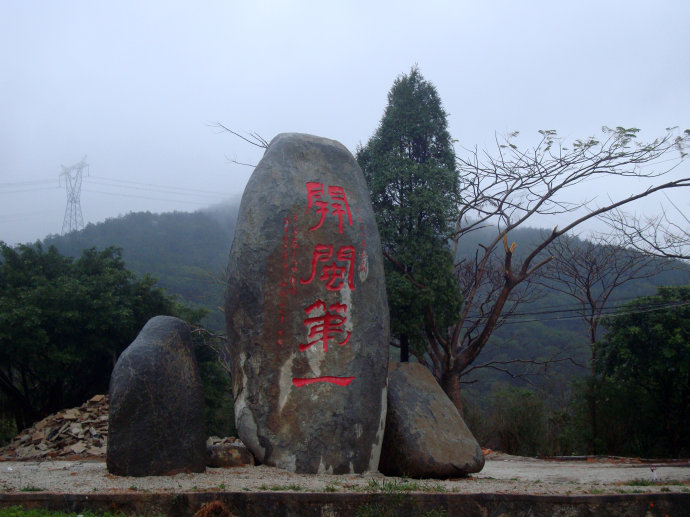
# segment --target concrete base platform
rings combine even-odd
[[[274,517],[399,516],[403,517],[438,516],[471,517],[502,516],[520,517],[561,516],[575,517],[594,516],[638,516],[643,517],[690,516],[690,493],[658,493],[611,495],[578,495],[470,494],[406,493],[384,494],[267,492],[199,492],[167,493],[63,494],[42,492],[38,493],[0,493],[0,507],[19,506],[73,512],[92,511],[144,515],[163,515],[173,517],[190,517],[208,503],[220,500],[234,517]]]

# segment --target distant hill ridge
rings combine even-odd
[[[148,274],[158,279],[159,285],[189,305],[208,308],[210,314],[203,323],[212,330],[224,332],[224,321],[222,313],[225,269],[229,250],[235,230],[238,208],[237,204],[220,206],[191,213],[179,212],[156,214],[148,212],[131,213],[96,224],[90,224],[81,231],[62,236],[50,236],[44,240],[44,245],[54,245],[63,254],[76,257],[86,248],[122,247],[124,259],[128,268],[139,275]],[[577,318],[561,318],[557,315],[526,317],[524,322],[512,322],[497,330],[479,359],[481,363],[493,360],[509,360],[515,358],[537,358],[552,357],[565,347],[571,348],[573,356],[578,362],[586,362],[589,352],[583,323]],[[687,285],[690,281],[690,269],[686,267],[676,270],[666,271],[650,278],[632,281],[617,290],[610,302],[611,307],[638,296],[653,294],[659,285]],[[524,314],[537,313],[546,309],[565,310],[575,307],[575,301],[565,295],[553,292],[532,302],[520,305],[519,311]],[[529,244],[539,238],[544,229],[524,228],[511,233],[508,240],[517,242],[516,257],[529,248]],[[489,239],[491,230],[477,232],[472,243],[465,243],[465,248],[458,251],[458,256],[471,256],[476,248],[476,243]],[[568,376],[585,373],[572,365],[564,365],[562,374]],[[494,372],[491,377],[505,375]]]
[[[221,330],[224,325],[222,314],[219,309],[222,304],[224,287],[223,281],[229,250],[234,233],[238,207],[229,205],[193,212],[176,212],[157,214],[149,212],[132,213],[95,224],[88,224],[83,230],[62,236],[49,236],[43,241],[46,246],[54,245],[63,255],[76,257],[81,255],[83,249],[94,247],[98,249],[114,246],[121,248],[127,268],[139,275],[149,274],[158,279],[158,285],[173,294],[178,295],[183,302],[196,307],[205,307],[211,312],[204,323],[214,330]]]

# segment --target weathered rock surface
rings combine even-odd
[[[248,183],[241,202],[236,231],[229,258],[226,300],[226,319],[231,355],[236,422],[239,436],[259,462],[301,473],[336,473],[359,472],[377,469],[385,418],[389,328],[382,255],[380,242],[365,180],[351,153],[337,141],[295,133],[278,135],[272,141]]]
[[[215,468],[222,468],[255,465],[254,457],[242,442],[232,437],[221,438],[213,436],[206,441],[207,453],[207,466]]]
[[[109,437],[107,451],[107,468],[112,474],[131,476],[163,475],[179,472],[201,472],[205,470],[206,458],[204,403],[201,380],[192,345],[190,330],[184,321],[168,316],[157,316],[148,321],[137,337],[121,355],[114,368],[110,384]]]
[[[427,368],[417,363],[389,363],[388,408],[383,446],[379,468],[382,474],[393,476],[406,476],[420,478],[439,478],[458,477],[480,471],[484,465],[484,456],[482,450],[462,419],[456,408],[443,391]]]

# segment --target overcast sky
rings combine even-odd
[[[306,132],[339,140],[352,151],[372,135],[385,108],[387,94],[395,78],[417,63],[423,76],[435,85],[449,114],[450,133],[465,147],[490,145],[495,135],[515,130],[535,141],[538,129],[555,129],[567,139],[595,135],[602,125],[642,128],[649,137],[661,135],[668,126],[690,127],[690,1],[619,1],[334,1],[63,1],[3,0],[0,4],[0,239],[10,244],[32,241],[61,231],[67,200],[61,165],[71,166],[87,155],[88,171],[80,191],[84,222],[96,222],[133,211],[192,211],[240,194],[252,170],[229,161],[257,163],[262,152],[213,127],[218,121],[239,131],[254,131],[268,139],[283,131]]]

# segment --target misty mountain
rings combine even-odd
[[[156,214],[148,212],[132,213],[97,224],[90,224],[81,231],[62,236],[50,236],[44,240],[44,245],[54,245],[63,254],[76,257],[86,248],[121,247],[126,266],[139,275],[149,274],[158,279],[159,285],[191,306],[208,308],[210,314],[203,323],[212,330],[225,331],[222,312],[224,287],[223,282],[229,249],[233,238],[238,209],[237,205],[222,205],[214,208],[191,213],[179,212]],[[584,323],[572,312],[576,307],[575,301],[566,295],[547,290],[535,294],[530,301],[519,306],[519,314],[509,318],[496,332],[478,359],[477,364],[518,359],[544,359],[556,357],[569,357],[573,359],[550,367],[551,378],[569,378],[575,375],[584,375],[586,370],[574,364],[586,364],[590,354]],[[659,285],[687,285],[690,281],[690,268],[680,267],[648,278],[632,281],[616,290],[608,305],[614,307],[636,297],[653,294]],[[525,228],[510,233],[509,242],[517,242],[516,261],[545,230]],[[492,229],[477,231],[458,251],[458,257],[472,257],[479,243],[489,240]],[[482,385],[510,379],[505,373],[490,368],[471,373],[467,381],[482,379]],[[512,371],[521,369],[513,364]]]
[[[566,389],[571,378],[587,375],[589,371],[587,367],[591,354],[586,324],[579,314],[577,301],[568,295],[548,288],[551,282],[544,280],[546,287],[528,283],[522,286],[527,296],[514,313],[507,316],[503,325],[495,330],[490,340],[478,358],[474,366],[494,363],[489,367],[476,370],[465,377],[470,392],[479,397],[492,389],[492,384],[507,382],[514,385],[536,385],[551,391]],[[658,272],[647,278],[636,279],[622,285],[613,291],[607,303],[605,313],[614,313],[615,309],[635,298],[655,294],[658,286],[677,286],[690,284],[690,266],[683,262],[658,259],[666,267],[660,267]],[[550,230],[537,228],[518,228],[508,235],[508,244],[516,243],[513,261],[514,267],[519,267],[524,257],[540,242]],[[496,235],[495,228],[483,228],[463,239],[461,247],[457,250],[456,259],[472,260],[480,245],[490,242]],[[526,363],[505,364],[516,359],[522,360],[553,361],[545,367]],[[599,339],[605,332],[605,328],[599,327]],[[576,238],[574,243],[581,242],[584,246],[585,241]],[[549,255],[545,253],[535,263]],[[500,249],[499,261],[504,260]]]
[[[220,308],[223,304],[224,278],[229,250],[234,232],[238,206],[220,205],[212,208],[191,213],[179,212],[156,214],[149,212],[132,213],[96,224],[89,224],[83,230],[62,236],[55,235],[47,237],[44,241],[45,246],[54,245],[62,254],[74,257],[80,256],[83,249],[95,247],[99,250],[113,245],[121,248],[127,268],[139,275],[149,274],[158,280],[158,285],[169,292],[178,296],[188,306],[208,308],[209,314],[203,323],[212,330],[223,330],[224,320]]]

